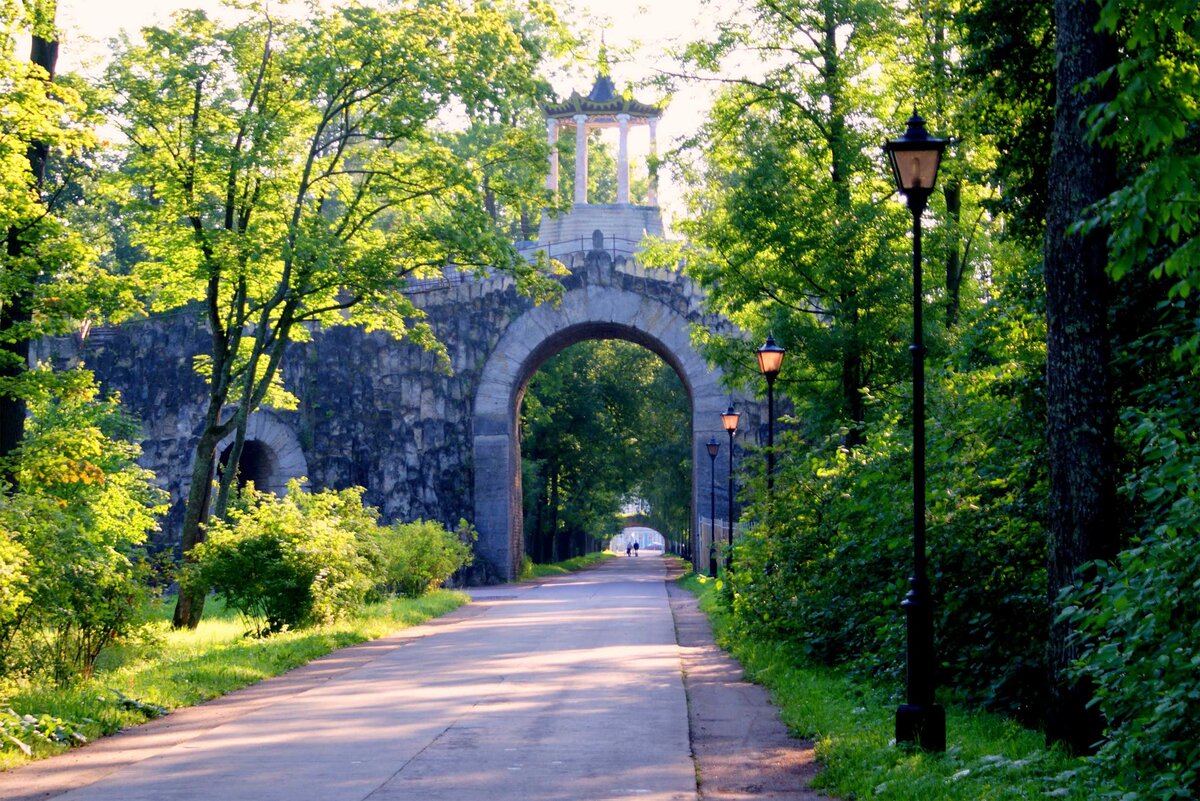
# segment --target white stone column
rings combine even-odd
[[[649,145],[649,159],[650,168],[647,203],[651,206],[658,206],[657,149],[656,130],[658,119],[652,117],[648,119],[650,140]]]
[[[575,182],[574,202],[585,206],[588,202],[588,189],[587,128],[586,124],[589,117],[585,114],[578,114],[573,117],[576,124]]]
[[[558,120],[550,117],[547,121],[547,135],[549,147],[549,171],[546,182],[547,190],[556,195],[559,188],[559,155],[557,147],[558,137]]]
[[[617,204],[628,204],[630,200],[628,139],[630,116],[623,113],[616,116],[619,127],[619,140],[617,166]]]

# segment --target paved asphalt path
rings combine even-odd
[[[649,555],[610,560],[597,569],[530,584],[474,589],[475,602],[437,621],[342,651],[282,676],[71,752],[0,776],[0,799],[54,798],[63,801],[505,801],[693,800],[711,796],[698,786],[684,677],[688,649],[678,644],[665,582],[668,561]],[[717,699],[712,708],[728,718],[730,705]],[[694,708],[691,729],[704,730]],[[753,789],[743,781],[731,798]],[[749,714],[777,719],[770,709]],[[788,767],[786,783],[799,790]],[[725,797],[710,783],[712,798]]]

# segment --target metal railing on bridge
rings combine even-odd
[[[544,244],[533,241],[518,243],[517,248],[527,260],[532,261],[538,252],[544,252],[548,258],[557,259],[568,254],[601,251],[606,253],[615,261],[618,256],[634,256],[642,250],[640,246],[641,240],[628,239],[614,235],[603,237],[602,246],[598,248],[591,237],[583,237],[576,239]]]

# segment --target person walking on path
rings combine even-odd
[[[627,543],[626,552],[627,557],[631,557],[632,546],[633,548],[632,544],[628,543]]]
[[[633,544],[634,556],[638,556],[639,546],[639,542],[635,540]]]

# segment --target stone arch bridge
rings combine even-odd
[[[581,206],[543,232],[542,245],[569,268],[560,304],[536,305],[519,294],[508,277],[433,281],[413,287],[414,296],[449,353],[452,372],[439,371],[434,356],[408,343],[346,327],[319,332],[310,343],[291,345],[283,366],[284,382],[301,400],[298,411],[260,410],[251,419],[243,471],[260,487],[280,492],[289,479],[306,476],[313,487],[365,486],[365,499],[388,520],[435,519],[451,526],[466,517],[481,532],[476,554],[487,569],[480,579],[512,578],[524,557],[520,477],[519,408],[529,380],[546,360],[570,345],[589,339],[621,338],[650,349],[675,369],[690,399],[693,462],[692,531],[709,507],[710,463],[704,444],[715,435],[724,447],[716,463],[717,510],[727,509],[728,444],[718,416],[731,401],[717,370],[710,368],[690,343],[692,326],[729,330],[729,322],[704,313],[698,288],[678,271],[644,268],[634,257],[641,231],[656,228],[657,208],[624,206]],[[159,545],[176,543],[206,389],[191,367],[205,341],[203,317],[192,310],[93,332],[89,339],[53,342],[56,357],[82,359],[143,423],[143,464],[154,471],[173,502]],[[757,401],[735,398],[743,417],[737,445],[757,440],[763,414]]]

